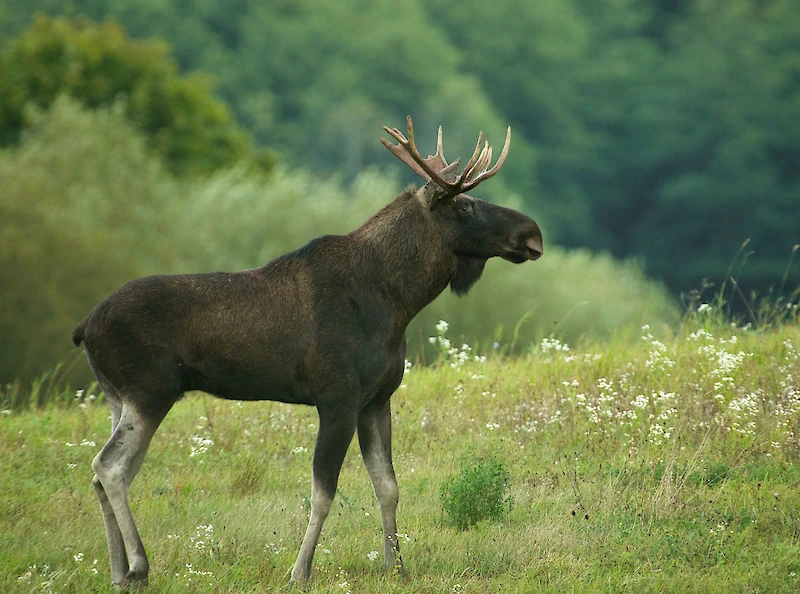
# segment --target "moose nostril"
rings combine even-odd
[[[534,260],[539,258],[543,253],[543,243],[540,237],[534,237],[527,240],[525,244],[531,255],[530,259]]]

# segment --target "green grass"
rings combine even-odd
[[[378,508],[354,443],[345,461],[338,494],[315,558],[309,592],[794,592],[800,587],[800,476],[798,430],[800,419],[800,330],[795,324],[764,331],[745,331],[696,317],[678,332],[653,337],[647,328],[636,342],[590,343],[565,350],[561,343],[546,340],[521,359],[491,358],[483,363],[452,352],[440,366],[411,369],[393,400],[395,461],[401,492],[399,516],[401,548],[410,577],[404,583],[381,573],[382,558],[371,559],[370,551],[382,551]],[[285,586],[306,525],[309,509],[311,452],[316,430],[315,410],[272,403],[232,403],[194,394],[178,404],[163,423],[131,492],[131,505],[151,561],[150,592],[269,592]],[[103,403],[83,398],[83,406],[63,406],[0,415],[0,592],[109,592],[110,578],[100,510],[92,490],[90,462],[109,434],[108,411]],[[442,510],[440,492],[469,450],[501,460],[508,472],[513,507],[496,522],[482,522],[466,532],[453,528]]]

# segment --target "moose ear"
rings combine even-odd
[[[448,192],[433,181],[429,181],[421,188],[416,193],[417,199],[428,208],[437,200],[449,195]],[[460,164],[460,159],[457,159],[439,172],[440,177],[446,182],[451,183],[455,182]]]

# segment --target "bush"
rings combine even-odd
[[[441,497],[443,508],[452,523],[461,530],[465,530],[484,520],[498,521],[511,509],[512,499],[508,494],[510,477],[503,462],[492,456],[481,457],[471,452],[461,460],[458,476],[450,478],[441,488]]]

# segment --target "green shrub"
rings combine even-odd
[[[511,508],[512,500],[508,493],[510,476],[503,462],[492,456],[479,456],[471,452],[460,462],[459,475],[451,478],[441,487],[441,497],[443,508],[453,525],[462,530],[467,529],[484,520],[500,520]]]

